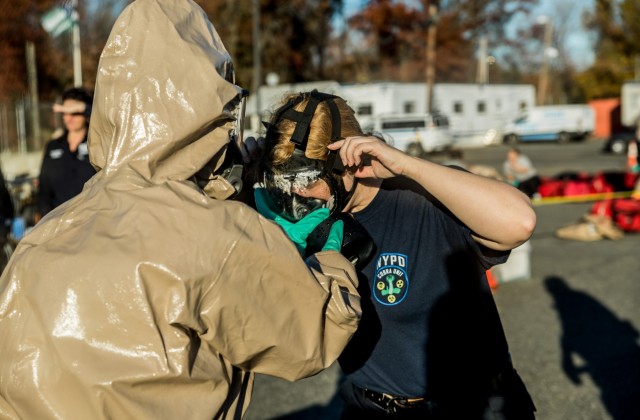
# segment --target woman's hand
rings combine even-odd
[[[369,178],[384,179],[393,177],[399,175],[403,175],[406,167],[413,159],[409,156],[378,138],[373,136],[354,136],[332,143],[327,147],[331,150],[338,150],[343,163],[347,169],[353,171],[356,178]]]

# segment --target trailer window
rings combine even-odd
[[[357,108],[357,114],[360,115],[371,115],[373,114],[373,110],[372,104],[359,104]]]
[[[407,101],[409,102],[404,102],[403,106],[404,112],[404,113],[409,114],[414,113],[415,111],[415,102],[411,101]]]
[[[482,114],[486,113],[486,103],[483,101],[478,101],[477,104],[477,112],[478,114]]]
[[[453,105],[453,112],[456,114],[462,114],[463,112],[463,103],[459,101],[455,101]]]

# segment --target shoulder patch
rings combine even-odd
[[[58,159],[63,156],[64,150],[62,149],[52,149],[51,151],[50,149],[49,155],[51,159]]]
[[[88,146],[86,142],[85,142],[78,144],[78,158],[81,160],[85,160],[85,159],[88,155]]]
[[[372,290],[372,294],[379,303],[389,306],[396,305],[403,301],[408,292],[409,286],[409,279],[407,273],[407,267],[408,259],[406,255],[394,253],[385,253],[379,255],[376,265],[376,271]]]

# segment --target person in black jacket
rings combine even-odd
[[[64,202],[74,197],[81,192],[84,185],[95,173],[95,168],[90,164],[87,147],[87,135],[92,102],[92,95],[85,88],[71,88],[62,93],[62,104],[55,104],[53,108],[54,112],[62,113],[65,128],[62,136],[52,140],[46,145],[39,178],[38,194],[37,201],[38,213],[36,217],[36,221]]]

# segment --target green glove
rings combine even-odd
[[[342,245],[344,233],[344,222],[341,220],[337,220],[331,227],[330,232],[326,242],[322,249],[324,251],[332,250],[340,253]]]
[[[326,208],[320,208],[310,213],[302,219],[296,222],[289,221],[276,213],[268,206],[266,192],[263,188],[255,188],[254,193],[257,211],[266,218],[274,221],[283,228],[283,229],[296,246],[299,252],[303,255],[307,245],[307,238],[312,231],[324,220],[329,216],[330,211]],[[342,238],[339,239],[341,244]],[[343,231],[340,228],[340,233]],[[338,250],[341,248],[338,245]],[[336,246],[334,244],[329,246]]]

